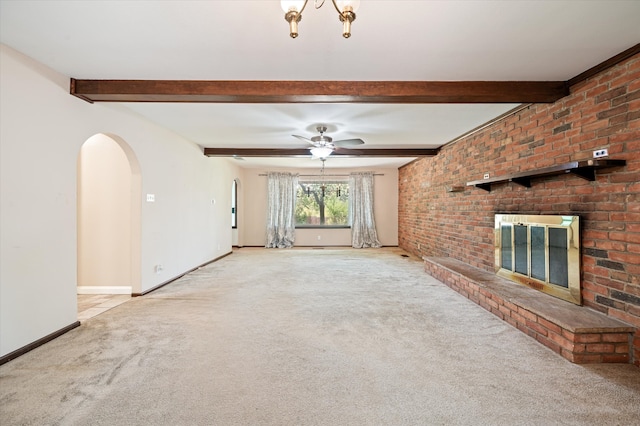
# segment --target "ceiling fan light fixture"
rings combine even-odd
[[[310,149],[311,154],[314,158],[318,158],[323,160],[327,158],[328,156],[332,154],[333,150],[333,148],[326,146],[321,146],[319,147],[315,147]]]

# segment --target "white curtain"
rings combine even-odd
[[[266,235],[266,248],[288,248],[293,246],[295,238],[295,219],[296,191],[298,183],[298,176],[290,173],[284,173],[270,172],[268,175],[268,205]]]
[[[373,195],[374,179],[373,172],[355,172],[350,174],[349,188],[350,190],[350,219],[352,234],[352,247],[356,248],[381,247],[380,241],[378,241],[374,218],[373,203]]]

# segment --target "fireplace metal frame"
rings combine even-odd
[[[520,284],[526,285],[535,289],[575,304],[581,305],[580,233],[579,216],[546,215],[495,214],[494,238],[495,256],[495,270],[498,275]],[[549,281],[550,267],[549,228],[561,228],[567,230],[567,270],[568,286],[564,287]],[[532,263],[531,258],[531,227],[543,227],[545,231],[545,280],[537,279],[531,276]],[[513,226],[526,226],[527,234],[527,275],[517,272],[515,265],[516,260],[515,251],[515,234]],[[504,225],[511,226],[511,242],[512,252],[511,257],[512,261],[511,270],[503,268],[501,231]]]

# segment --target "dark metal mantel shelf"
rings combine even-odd
[[[622,166],[626,165],[626,160],[602,159],[592,159],[594,160],[576,161],[555,166],[506,175],[485,179],[467,182],[466,186],[474,186],[490,192],[492,184],[508,182],[514,182],[528,188],[531,187],[531,179],[541,177],[555,176],[569,173],[574,174],[584,179],[591,181],[595,181],[595,171],[599,169]]]

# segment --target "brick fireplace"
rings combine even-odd
[[[580,280],[581,309],[618,321],[637,330],[626,346],[630,349],[629,361],[640,367],[640,269],[640,55],[636,54],[584,80],[573,82],[569,95],[552,104],[533,104],[469,135],[444,146],[437,156],[420,159],[401,168],[399,172],[399,243],[402,248],[420,257],[452,259],[478,270],[494,274],[494,216],[498,213],[533,215],[564,215],[579,216],[581,221]],[[612,160],[625,160],[625,165],[597,172],[593,181],[571,174],[541,176],[526,186],[509,181],[492,184],[490,192],[466,183],[481,180],[486,172],[492,176],[517,175],[535,169],[553,168],[563,164],[592,160],[594,150],[606,148]],[[604,341],[602,336],[585,333],[577,339],[592,339],[594,344],[625,343]],[[619,340],[624,338],[614,332],[604,339]],[[531,325],[544,324],[537,316]],[[614,345],[612,352],[623,351],[623,347]],[[447,191],[453,187],[464,187],[463,191]]]

